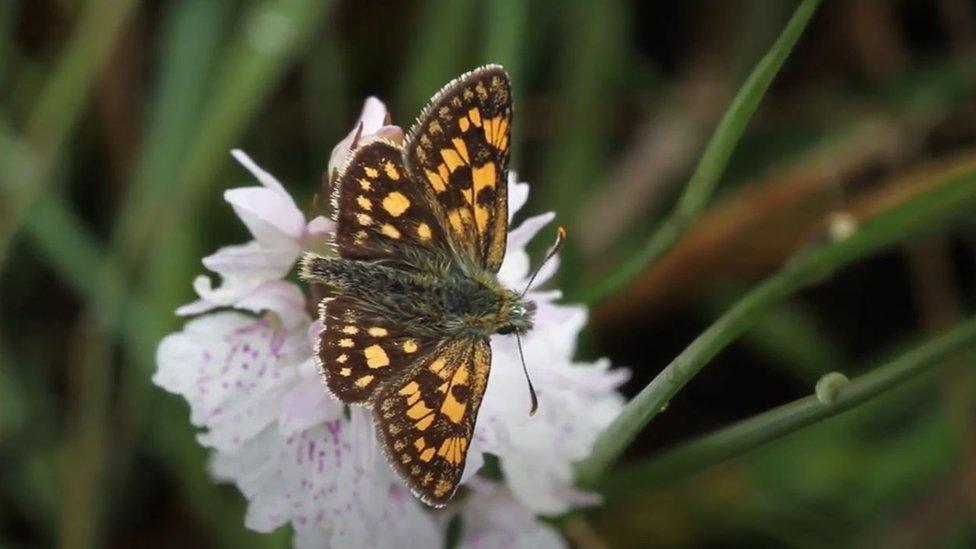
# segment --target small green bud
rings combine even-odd
[[[838,372],[831,372],[821,377],[816,384],[815,389],[815,393],[818,400],[825,405],[829,405],[835,402],[839,392],[845,386],[850,383],[849,379],[843,374]]]

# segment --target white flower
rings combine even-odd
[[[204,265],[221,276],[222,286],[213,289],[207,276],[193,282],[200,299],[177,310],[181,314],[205,314],[189,321],[181,332],[168,335],[159,346],[154,383],[184,397],[191,407],[191,422],[202,429],[198,441],[214,450],[212,468],[216,479],[235,483],[249,501],[245,525],[263,533],[291,523],[297,547],[409,546],[434,548],[443,544],[447,521],[460,512],[462,523],[461,547],[544,547],[564,545],[556,530],[536,519],[538,515],[562,513],[574,507],[597,502],[595,497],[573,487],[572,464],[588,455],[598,432],[618,413],[623,403],[615,390],[627,373],[609,370],[607,361],[583,365],[573,362],[576,338],[587,318],[584,308],[556,304],[560,293],[537,290],[558,268],[555,259],[543,268],[527,295],[537,303],[536,328],[523,338],[523,351],[540,399],[538,414],[529,417],[529,398],[514,337],[494,336],[492,369],[463,478],[470,490],[445,510],[433,511],[413,497],[393,472],[380,451],[368,409],[356,406],[347,408],[330,395],[316,373],[311,353],[321,325],[308,316],[307,298],[299,287],[284,280],[302,251],[335,228],[321,217],[308,222],[279,182],[237,150],[234,155],[263,185],[227,191],[224,195],[255,238],[247,244],[227,247],[204,259]],[[498,277],[508,288],[523,289],[531,270],[525,245],[554,218],[552,213],[532,217],[510,231],[507,254]],[[401,128],[388,125],[386,109],[377,99],[368,99],[357,127],[335,148],[330,164],[338,164],[358,140],[376,133],[393,140],[402,139]],[[485,452],[497,455],[504,477],[503,483],[477,476]],[[509,181],[510,218],[528,200],[528,184]]]
[[[564,542],[553,527],[539,521],[529,509],[519,504],[507,489],[496,484],[472,481],[474,494],[462,504],[461,514],[464,528],[459,545],[465,549],[478,549],[497,548],[516,549],[520,548],[531,549],[565,546]]]

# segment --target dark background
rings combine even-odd
[[[798,2],[782,0],[664,2],[584,1],[229,2],[9,1],[0,4],[0,363],[0,546],[191,546],[288,545],[286,531],[263,537],[243,530],[243,498],[232,487],[211,485],[182,401],[150,385],[155,344],[182,323],[171,311],[193,298],[190,281],[203,270],[198,259],[222,245],[246,240],[246,231],[220,197],[225,188],[253,183],[226,152],[240,146],[284,183],[300,204],[310,204],[332,147],[348,130],[367,94],[385,99],[395,122],[407,127],[431,94],[453,77],[484,62],[502,62],[514,77],[516,108],[513,165],[533,187],[527,213],[555,210],[570,234],[559,283],[570,301],[633,253],[670,209],[733,94],[778,35]],[[839,213],[869,211],[888,200],[904,178],[922,179],[943,160],[973,155],[976,142],[976,3],[963,0],[825,1],[777,77],[739,145],[709,208],[672,251],[629,286],[594,307],[579,353],[582,360],[605,356],[634,372],[623,391],[632,396],[745,291],[819,238]],[[961,366],[924,377],[869,404],[694,475],[609,491],[602,507],[558,523],[578,546],[965,547],[976,541],[974,373],[968,360]],[[779,306],[717,358],[648,426],[626,455],[627,464],[640,464],[669,446],[811,393],[817,378],[833,370],[853,377],[973,311],[976,226],[969,216],[852,265]]]

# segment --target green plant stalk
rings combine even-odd
[[[309,39],[323,12],[332,3],[303,0],[290,0],[285,2],[262,2],[245,18],[244,29],[217,83],[214,99],[178,176],[175,188],[169,189],[168,201],[155,201],[145,217],[122,215],[122,219],[133,219],[128,231],[115,231],[120,240],[114,242],[108,257],[113,263],[129,267],[139,257],[153,237],[173,227],[193,214],[221,165],[215,158],[222,157],[244,130],[247,121],[289,65],[286,61]],[[75,428],[75,460],[93,464],[91,474],[69,485],[65,498],[65,525],[97,523],[99,515],[97,503],[104,475],[105,437],[96,436],[108,420],[107,389],[111,379],[105,366],[115,327],[121,323],[128,301],[129,279],[124,278],[117,284],[106,280],[98,286],[98,299],[89,303],[83,318],[94,324],[81,365],[78,401],[79,410],[89,410],[78,417]],[[166,258],[155,252],[149,268],[153,272],[164,271]],[[97,531],[92,527],[83,533],[87,542],[97,540]],[[152,363],[151,352],[143,363]],[[149,295],[159,295],[153,288]]]
[[[128,215],[123,211],[123,219],[132,220],[117,233],[121,239],[121,250],[124,257],[131,258],[140,256],[152,238],[176,227],[198,212],[202,198],[206,197],[217,174],[227,163],[229,152],[244,132],[253,115],[291,65],[288,61],[308,43],[316,27],[334,2],[328,1],[286,0],[281,2],[261,2],[243,22],[243,30],[223,65],[193,142],[172,186],[166,189],[162,202],[155,202],[141,215]],[[282,35],[276,37],[275,31],[281,31]]]
[[[850,363],[848,358],[832,339],[813,313],[798,303],[787,301],[767,310],[743,336],[743,343],[777,363],[783,370],[798,379],[812,383],[830,371],[846,371]],[[702,302],[702,307],[708,314],[708,319],[714,319],[726,310],[745,292],[731,287],[720,288]]]
[[[976,316],[941,335],[841,386],[829,404],[812,395],[767,411],[666,451],[644,463],[623,469],[602,485],[607,494],[623,493],[636,483],[645,484],[666,482],[686,477],[796,431],[849,410],[909,381],[942,363],[953,354],[976,344]]]
[[[622,412],[598,437],[591,456],[579,464],[577,472],[579,481],[583,486],[593,486],[602,475],[619,457],[644,426],[664,408],[673,396],[699,372],[712,358],[754,324],[767,309],[802,287],[829,275],[845,265],[905,238],[927,225],[944,223],[947,216],[971,204],[976,195],[976,157],[972,153],[938,175],[939,185],[864,222],[850,237],[801,253],[776,274],[747,294],[697,338],[669,364],[632,400],[627,404]]]
[[[820,0],[805,0],[796,10],[784,29],[771,48],[742,85],[715,130],[683,192],[675,208],[649,239],[645,245],[598,283],[585,287],[574,299],[587,303],[595,303],[612,295],[642,273],[673,246],[691,223],[699,216],[712,196],[733,151],[761,100],[818,7]]]
[[[94,0],[87,4],[69,40],[65,45],[54,69],[30,113],[25,130],[20,139],[27,151],[0,164],[0,193],[5,201],[0,221],[0,268],[2,268],[15,235],[36,198],[46,187],[49,182],[52,168],[56,165],[64,144],[83,111],[100,68],[111,53],[112,47],[137,3],[133,0]]]

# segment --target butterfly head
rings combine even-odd
[[[502,321],[494,333],[505,335],[515,333],[525,333],[532,329],[533,325],[533,319],[536,309],[535,303],[525,299],[517,293],[507,290],[501,304],[502,309],[499,313],[499,317]]]

